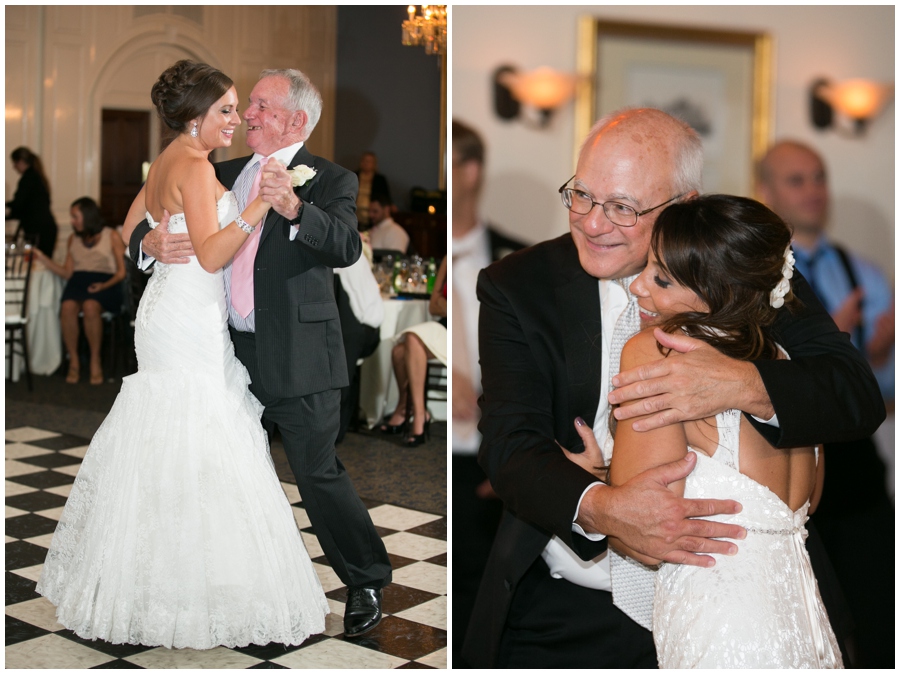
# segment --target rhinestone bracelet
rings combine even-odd
[[[252,234],[256,227],[249,225],[239,214],[235,219],[235,224],[242,230],[248,234]]]

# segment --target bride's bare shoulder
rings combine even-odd
[[[663,358],[664,354],[660,352],[657,342],[654,336],[652,327],[648,327],[632,337],[626,343],[622,350],[620,370],[624,370]]]

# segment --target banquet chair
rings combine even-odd
[[[12,244],[6,246],[5,263],[5,286],[7,367],[8,379],[13,377],[16,356],[21,357],[24,363],[27,384],[29,391],[34,390],[30,369],[27,339],[27,308],[32,266],[32,253],[30,248]],[[20,353],[16,353],[18,345]]]
[[[447,387],[448,375],[446,367],[437,358],[432,358],[427,361],[424,383],[424,397],[426,410],[433,416],[433,414],[428,408],[429,401],[440,402],[447,403]],[[412,398],[411,393],[407,395],[406,402],[406,419],[409,420],[412,416]]]

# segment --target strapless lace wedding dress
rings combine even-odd
[[[249,375],[234,354],[227,327],[224,281],[221,270],[210,274],[193,257],[187,265],[156,265],[137,312],[135,341],[139,372],[125,378],[115,404],[91,442],[55,533],[36,589],[57,606],[58,621],[83,638],[177,648],[235,647],[276,642],[295,645],[324,630],[328,604],[275,471],[260,418],[262,407],[248,389]],[[221,228],[239,213],[234,195],[228,191],[216,205]],[[170,232],[187,232],[184,215],[171,216]]]
[[[840,652],[823,605],[805,546],[808,502],[795,513],[769,489],[740,473],[739,448],[740,411],[730,410],[716,417],[720,443],[712,458],[697,451],[697,465],[686,481],[685,498],[737,499],[744,507],[738,515],[709,518],[739,524],[749,529],[746,540],[738,541],[739,551],[735,556],[715,555],[716,565],[711,569],[663,563],[657,573],[653,617],[653,632],[661,668],[841,668]]]

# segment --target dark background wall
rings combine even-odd
[[[387,177],[393,199],[401,210],[409,210],[409,194],[412,187],[438,189],[440,158],[440,88],[441,74],[439,57],[426,55],[423,47],[404,47],[401,43],[401,23],[408,16],[405,6],[342,6],[338,8],[337,99],[335,142],[335,161],[350,170],[357,170],[360,155],[369,149],[378,156],[378,171]]]

